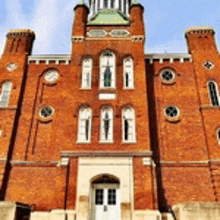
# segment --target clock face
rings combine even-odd
[[[44,76],[44,78],[47,82],[52,83],[56,82],[57,81],[59,77],[59,73],[55,70],[50,70],[46,72]]]
[[[14,63],[10,63],[10,64],[6,66],[6,69],[9,71],[13,71],[17,69],[17,65]]]

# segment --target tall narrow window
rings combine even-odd
[[[100,141],[103,142],[108,142],[113,140],[113,111],[110,107],[106,107],[102,109],[101,116],[101,122],[100,137]]]
[[[0,97],[0,106],[3,107],[7,107],[9,103],[9,100],[12,88],[12,83],[10,82],[4,82],[2,86],[2,91]]]
[[[133,66],[133,62],[132,58],[125,58],[123,63],[124,71],[123,69],[124,73],[124,88],[134,88],[134,81]]]
[[[219,106],[219,96],[216,83],[214,82],[209,82],[208,86],[209,88],[209,92],[211,100],[212,105],[215,106]]]
[[[122,8],[122,4],[121,1],[123,0],[119,0],[119,10],[123,9]]]
[[[100,0],[98,0],[98,12],[100,9]]]
[[[100,60],[100,87],[103,88],[114,88],[115,86],[115,56],[112,52],[108,51],[106,51],[101,55]]]
[[[124,11],[123,9],[125,15],[126,13],[126,0],[124,0],[123,3],[124,3],[123,7]]]
[[[95,0],[93,0],[93,16],[95,13]]]
[[[111,0],[111,8],[114,8],[115,6],[115,0]]]
[[[126,142],[134,142],[136,141],[135,130],[135,113],[134,109],[130,107],[127,107],[123,109],[123,127],[123,141]]]
[[[104,0],[104,8],[108,8],[108,0]]]
[[[220,128],[218,129],[217,130],[217,142],[219,146],[220,144]]]
[[[84,58],[82,65],[82,88],[91,88],[91,83],[92,67],[92,59],[90,58]]]
[[[79,123],[78,138],[78,142],[90,142],[91,138],[91,109],[89,108],[81,108],[79,112]]]

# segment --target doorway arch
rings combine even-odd
[[[120,179],[117,177],[113,175],[109,174],[101,174],[92,178],[91,181],[92,194],[91,198],[92,218],[92,220],[120,220]]]

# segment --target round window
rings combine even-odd
[[[168,106],[167,108],[166,106],[165,112],[166,116],[171,117],[169,118],[174,118],[179,116],[179,109],[175,106]]]
[[[48,70],[44,75],[44,79],[49,83],[53,83],[57,81],[59,77],[59,73],[55,70]]]
[[[173,74],[173,71],[169,70],[164,70],[161,74],[162,81],[163,80],[168,82],[171,81],[175,78],[174,72]]]
[[[54,112],[54,109],[50,106],[44,106],[40,109],[39,114],[40,116],[44,118],[48,118],[52,116]]]

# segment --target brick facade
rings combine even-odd
[[[122,209],[127,210],[159,210],[163,212],[171,211],[171,207],[179,203],[190,202],[210,202],[219,201],[220,197],[219,175],[220,171],[220,152],[217,140],[217,130],[220,126],[219,121],[219,107],[211,105],[208,87],[208,82],[213,79],[219,86],[220,80],[218,75],[219,65],[219,55],[216,48],[213,29],[204,27],[191,29],[186,32],[189,54],[144,54],[144,36],[143,8],[138,2],[130,6],[130,23],[125,25],[87,25],[89,10],[85,4],[79,4],[73,9],[75,13],[72,32],[72,53],[67,56],[31,56],[32,45],[35,37],[34,33],[29,30],[12,30],[8,33],[5,49],[0,62],[0,85],[9,80],[13,85],[8,106],[0,108],[0,128],[2,132],[0,150],[0,167],[1,199],[7,201],[17,201],[30,205],[34,211],[49,211],[53,209],[61,209],[78,210],[80,216],[80,207],[85,206],[88,195],[77,195],[81,183],[78,182],[79,158],[96,158],[102,162],[102,158],[132,158],[131,162],[132,170],[131,179],[133,186],[133,200],[122,203]],[[113,52],[116,60],[115,88],[100,88],[100,55],[107,50]],[[136,143],[123,143],[122,111],[125,106],[131,106],[135,111],[135,127]],[[79,121],[79,109],[85,105],[92,109],[91,128],[91,141],[87,143],[78,143]],[[106,106],[113,108],[113,143],[100,143],[100,137],[101,109]],[[123,60],[127,57],[131,57],[134,65],[134,89],[124,89]],[[85,57],[90,57],[93,63],[92,68],[91,89],[82,89],[82,62]],[[124,37],[115,37],[109,34],[101,38],[88,36],[89,31],[100,30],[108,33],[114,30],[127,30],[128,35]],[[41,118],[38,111],[45,105],[53,106],[54,115],[48,119]],[[45,79],[45,73],[49,70],[57,70],[60,78],[54,83],[50,84]],[[166,116],[164,112],[167,106],[177,106],[179,110],[179,116],[171,118]],[[166,82],[161,78],[161,72],[166,69],[171,70],[175,76],[172,83]],[[113,94],[115,98],[111,100],[100,100],[99,94]],[[7,69],[9,64],[16,64],[16,68],[12,71]],[[204,66],[207,61],[213,63],[213,69]],[[104,172],[111,168],[102,168]]]

